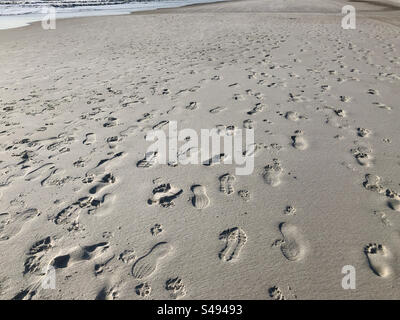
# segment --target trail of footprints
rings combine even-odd
[[[24,273],[34,273],[41,272],[46,263],[57,269],[65,269],[83,261],[94,260],[109,248],[109,244],[105,242],[89,246],[78,247],[57,256],[50,261],[45,262],[46,253],[53,250],[54,244],[54,238],[46,237],[33,245],[29,251],[24,267]],[[119,255],[119,260],[132,265],[131,276],[141,282],[136,288],[137,295],[144,298],[151,295],[151,285],[147,281],[157,270],[165,258],[173,251],[173,247],[167,242],[159,242],[144,255],[138,258],[134,251],[127,250]],[[280,247],[283,257],[290,261],[298,261],[303,259],[307,251],[307,244],[297,227],[286,222],[280,225],[279,229],[283,238],[280,242]],[[247,242],[248,236],[240,226],[225,230],[218,237],[224,244],[217,257],[225,262],[232,262],[239,261],[240,254]],[[55,218],[54,223],[61,223],[65,219],[70,219],[76,210],[87,209],[89,214],[106,200],[99,200],[89,197],[84,197],[61,211]],[[184,191],[169,184],[163,184],[153,189],[153,195],[148,204],[157,204],[168,207]],[[372,269],[379,275],[384,276],[390,273],[389,264],[385,263],[383,258],[386,254],[383,247],[370,245],[365,251]],[[197,209],[205,209],[211,204],[205,186],[199,185],[193,185],[191,189],[193,193],[192,204]],[[173,299],[178,299],[186,295],[186,287],[180,277],[167,279],[165,288]],[[273,163],[267,166],[264,173],[264,181],[272,186],[277,186],[282,169],[278,160],[274,159]],[[236,177],[229,173],[219,176],[220,192],[227,195],[233,195]],[[106,174],[88,191],[91,195],[99,192],[117,180],[112,174]],[[15,298],[33,298],[39,289],[37,285],[33,285],[33,287],[18,294]],[[109,299],[118,297],[117,291],[109,289],[99,293],[98,298]],[[101,274],[106,265],[114,258],[113,254],[108,260],[94,265],[94,274]],[[379,186],[372,187],[371,185],[379,183],[379,179],[372,180],[369,176],[365,186],[374,190],[380,190]],[[244,201],[248,201],[252,198],[247,190],[239,190],[238,194]],[[151,229],[151,233],[154,237],[162,231],[162,225],[156,224]],[[278,290],[273,290],[270,297],[277,298],[282,298]],[[104,194],[102,199],[109,195]]]
[[[83,211],[91,216],[106,216],[112,213],[112,206],[116,198],[113,191],[120,179],[113,174],[112,167],[126,155],[125,151],[117,152],[122,141],[146,128],[156,130],[164,128],[169,122],[164,119],[156,119],[159,115],[156,110],[144,110],[134,124],[119,132],[113,131],[124,123],[112,111],[108,112],[97,106],[80,115],[81,120],[96,121],[108,133],[104,141],[100,139],[101,134],[86,131],[80,132],[79,147],[88,150],[95,150],[103,141],[111,151],[81,178],[86,189],[49,218],[57,225],[67,225],[69,231],[76,231],[79,227],[79,219]],[[6,148],[14,153],[19,162],[13,169],[12,165],[0,167],[0,187],[5,188],[18,179],[31,183],[40,183],[41,187],[59,186],[73,180],[62,168],[57,168],[57,156],[70,153],[78,136],[65,131],[53,137],[31,140],[29,136]],[[95,261],[93,272],[97,275],[102,274],[114,258],[113,254],[98,261],[105,253],[110,251],[110,243],[104,242],[65,249],[57,248],[57,239],[50,235],[34,242],[26,254],[23,272],[26,276],[35,274],[42,275],[44,267],[50,265],[59,270],[90,261]],[[145,298],[152,295],[150,280],[174,249],[168,242],[159,242],[138,258],[134,250],[126,249],[117,258],[124,264],[131,266],[130,275],[141,282],[135,288],[136,295]],[[220,172],[218,180],[221,195],[211,194],[205,185],[193,184],[190,189],[192,210],[199,214],[210,214],[213,202],[233,199],[237,188],[237,198],[247,204],[254,196],[248,189],[237,187],[239,181],[233,174]],[[304,80],[304,76],[293,73],[293,65],[273,62],[271,54],[264,54],[260,64],[268,66],[267,72],[256,70],[252,67],[246,69],[247,78],[270,90],[287,88],[291,80]],[[250,98],[255,100],[247,105],[240,123],[244,129],[260,128],[262,123],[257,121],[272,109],[272,105],[263,104],[264,94],[259,90],[241,89],[244,84],[233,82],[227,86],[233,90],[231,97],[233,103],[243,103]],[[283,259],[295,263],[302,261],[310,252],[310,247],[301,230],[289,221],[281,223],[276,229],[282,237],[274,243],[280,250]],[[227,229],[219,234],[219,239],[222,243],[221,250],[214,255],[223,262],[240,264],[240,256],[245,250],[248,240],[247,234],[240,226]],[[0,213],[0,241],[8,241],[18,236],[25,226],[42,214],[38,209],[30,208],[13,212]],[[299,129],[309,116],[292,108],[278,113],[287,123],[296,125],[287,136],[291,152],[303,151],[314,146],[307,131]],[[387,277],[394,273],[394,254],[386,245],[371,243],[363,249],[369,266],[374,274],[381,277]],[[372,169],[375,159],[373,149],[368,142],[374,134],[370,129],[356,126],[352,128],[358,140],[350,151],[356,162],[366,170]],[[152,191],[147,203],[152,207],[172,208],[181,200],[185,190],[170,183],[159,183]],[[344,94],[334,96],[339,105],[332,107],[324,107],[327,123],[342,130],[351,114],[349,103],[355,100]],[[364,189],[380,194],[385,197],[387,207],[394,211],[400,212],[400,197],[397,192],[385,186],[380,177],[372,174],[365,174]],[[262,169],[261,176],[266,186],[279,189],[284,179],[285,169],[276,157]],[[165,289],[173,300],[187,295],[186,280],[174,275],[165,280]],[[106,89],[110,95],[119,96],[122,108],[147,103],[147,98],[143,94],[126,95],[119,89],[111,86]],[[142,159],[135,159],[138,170],[153,168],[159,164],[160,156],[156,150],[144,154]],[[287,94],[287,103],[293,105],[310,101],[304,84]],[[188,101],[180,107],[172,106],[166,113],[175,112],[181,108],[183,112],[197,114],[204,111],[202,101]],[[328,94],[336,88],[320,82],[322,76],[316,75],[325,61],[317,61],[314,68],[307,71],[317,80],[319,94]],[[370,88],[363,93],[375,99],[370,104],[386,113],[393,109],[378,100],[381,96],[378,89]],[[324,76],[323,80],[333,80],[339,82],[359,80],[339,70],[328,70],[329,77]],[[33,284],[15,295],[16,299],[34,298],[40,290],[39,282]],[[231,156],[220,152],[201,164],[206,168],[217,167]],[[98,295],[99,299],[118,299],[118,286],[103,287]],[[238,127],[232,124],[224,125],[218,124],[216,128],[221,136],[235,136]],[[257,155],[263,149],[279,149],[280,145],[266,147],[262,144],[255,143],[244,151],[244,155]],[[268,292],[271,298],[281,300],[287,297],[286,291],[274,285]],[[155,85],[151,89],[152,94],[168,97],[174,95],[173,90]],[[153,239],[159,239],[165,232],[161,224],[154,224],[149,231]],[[225,105],[208,106],[208,113],[215,117],[229,109]],[[199,85],[193,85],[176,93],[176,96],[196,92],[202,88],[200,80]],[[198,151],[187,149],[178,154],[178,161]],[[288,220],[297,210],[288,205],[284,211]],[[381,72],[375,77],[384,80],[393,79],[394,75]],[[38,152],[46,149],[46,161],[36,161]],[[10,114],[15,111],[12,103],[7,103],[2,110]],[[224,76],[214,74],[206,79],[215,82],[223,80]],[[89,98],[88,104],[104,102],[103,97]],[[85,167],[85,156],[73,163],[77,167]],[[48,122],[36,131],[44,132],[53,125]],[[339,56],[336,60],[342,69],[348,69]],[[288,69],[286,76],[276,75],[274,71],[281,71]],[[274,124],[270,119],[264,119],[265,124]],[[232,54],[232,65],[237,62]],[[281,38],[275,45],[287,40]],[[145,85],[148,79],[136,85]],[[31,110],[30,115],[41,112]],[[178,163],[169,163],[172,168]],[[46,107],[55,112],[51,106]]]

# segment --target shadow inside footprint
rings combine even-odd
[[[210,200],[206,193],[206,189],[204,186],[200,185],[193,185],[191,188],[192,193],[193,191],[192,203],[195,208],[199,209],[203,209],[209,206],[210,202]]]
[[[389,276],[392,272],[392,270],[390,262],[391,258],[391,254],[387,248],[381,244],[371,243],[364,248],[364,253],[366,254],[370,268],[375,274],[381,277],[385,277]]]
[[[62,268],[66,268],[68,265],[70,259],[70,255],[65,255],[56,257],[53,261],[52,266],[57,269]]]
[[[305,255],[306,247],[301,235],[298,231],[297,227],[288,223],[282,222],[279,227],[281,233],[284,238],[281,247],[281,251],[285,258],[291,261],[298,261],[302,259]]]

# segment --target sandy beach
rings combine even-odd
[[[44,30],[40,23],[0,32],[0,299],[338,299],[400,299],[400,2],[305,0],[241,0],[121,15],[57,20],[56,30]],[[216,129],[221,136],[234,136],[245,129],[254,130],[254,142],[243,152],[254,155],[254,168],[247,174],[237,174],[237,164],[223,162],[230,155],[227,151],[211,155],[210,162],[184,165],[179,158],[197,152],[199,148],[179,149],[177,161],[161,162],[160,152],[149,152],[149,134],[160,129],[172,143],[172,124],[199,132],[203,129]],[[356,29],[342,29],[343,5],[353,5],[357,11]],[[354,288],[343,287],[346,270],[352,270]]]

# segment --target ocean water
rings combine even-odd
[[[18,0],[0,0],[0,30],[5,29],[21,27],[25,26],[33,22],[40,21],[46,16],[48,12],[47,8],[51,6],[55,9],[56,15],[56,19],[79,17],[128,14],[137,11],[154,10],[160,8],[165,8],[178,7],[198,3],[204,3],[221,1],[225,0],[161,0],[151,1],[107,0],[50,0],[38,1],[28,0],[24,1]]]

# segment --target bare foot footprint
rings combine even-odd
[[[132,275],[137,279],[143,279],[148,277],[156,271],[158,264],[159,259],[164,257],[172,250],[172,246],[166,242],[160,242],[153,247],[150,252],[138,259],[135,263],[132,268]]]
[[[234,228],[225,230],[220,234],[219,239],[225,241],[226,243],[225,247],[221,250],[219,254],[219,258],[224,261],[229,261],[236,260],[239,256],[241,250],[247,241],[247,236],[245,232],[239,227]]]
[[[364,251],[367,256],[368,262],[370,267],[375,274],[382,277],[388,277],[392,272],[392,268],[390,264],[392,256],[388,249],[384,246],[380,244],[373,243],[368,245],[364,248]]]
[[[292,146],[297,149],[299,150],[303,150],[307,149],[308,145],[308,144],[305,139],[301,130],[296,130],[291,138],[292,140]]]
[[[273,164],[267,165],[264,169],[263,178],[265,183],[273,187],[274,187],[278,186],[281,182],[280,177],[282,173],[283,170],[278,160],[277,159],[273,159]]]
[[[306,252],[306,247],[302,236],[299,232],[296,226],[290,224],[285,222],[286,223],[281,223],[280,227],[280,231],[283,236],[283,241],[281,245],[281,250],[285,258],[291,261],[297,261],[301,260],[304,256]]]
[[[232,194],[234,192],[233,183],[234,183],[236,179],[235,176],[232,175],[228,173],[224,175],[223,175],[219,178],[220,182],[220,191],[228,195]]]
[[[373,151],[369,148],[364,146],[359,146],[351,150],[352,153],[356,160],[361,166],[365,166],[368,167],[372,166],[372,162],[373,158],[371,154],[372,152]]]
[[[191,189],[193,193],[192,202],[195,208],[199,209],[203,209],[209,206],[210,202],[210,200],[208,196],[207,197],[206,189],[204,186],[200,185],[193,185]]]
[[[375,192],[382,193],[384,193],[386,189],[381,185],[381,178],[378,176],[371,174],[366,174],[365,179],[364,183],[363,181],[363,186],[368,190]]]

